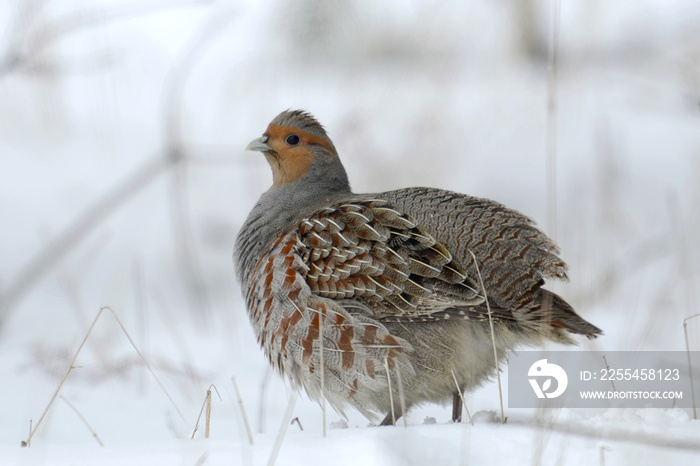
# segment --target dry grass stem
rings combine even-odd
[[[146,355],[148,352],[148,318],[146,305],[145,280],[143,268],[140,261],[136,260],[132,267],[132,277],[134,293],[136,320],[137,324],[136,329],[136,337],[139,341],[139,345]],[[145,375],[143,371],[139,371],[139,389],[142,390],[145,384]]]
[[[603,359],[607,370],[610,370],[610,368],[609,364],[605,355],[603,355]],[[610,383],[611,382],[613,392],[614,391],[616,390],[614,382],[611,377]]]
[[[499,397],[502,423],[506,424],[506,418],[504,412],[502,386],[500,374],[500,366],[498,361],[498,357],[495,339],[495,335],[492,312],[490,306],[487,293],[483,281],[477,259],[473,252],[470,249],[469,252],[473,258],[481,286],[487,308],[487,313],[489,320],[490,331],[494,357],[494,361],[496,369],[497,381],[499,393]]]
[[[201,466],[205,464],[209,456],[209,453],[204,451],[195,464],[195,466]]]
[[[153,370],[151,366],[147,361],[135,343],[117,315],[110,307],[101,307],[100,313],[106,309],[112,314],[127,338],[134,349],[155,380],[169,400],[183,421],[186,419],[177,406],[174,400]]]
[[[265,370],[265,373],[261,381],[260,386],[260,400],[258,410],[258,432],[262,434],[265,430],[265,414],[266,402],[267,400],[266,395],[267,389],[272,372],[271,366],[268,365]]]
[[[700,316],[700,314],[696,314],[683,319],[683,325],[685,340],[687,358],[688,362],[689,376],[690,382],[691,396],[693,408],[693,419],[697,419],[697,410],[696,405],[694,384],[690,352],[689,341],[687,327],[687,322],[692,319]]]
[[[79,410],[66,398],[62,395],[60,395],[61,400],[62,400],[75,412],[85,425],[92,435],[94,437],[101,447],[105,447],[99,436]]]
[[[87,317],[82,303],[80,285],[80,279],[77,279],[68,273],[64,266],[57,266],[56,276],[61,286],[66,293],[69,303],[73,309],[81,331],[87,332],[89,327],[90,322]],[[87,349],[91,349],[101,365],[105,367],[109,367],[110,363],[103,349],[102,345],[97,344],[87,345]],[[88,268],[83,266],[80,270],[87,270]]]
[[[100,310],[89,328],[67,368],[59,383],[59,384],[42,414],[37,422],[34,426],[26,440],[22,442],[22,446],[30,446],[32,438],[41,424],[49,410],[58,396],[63,385],[73,367],[75,362],[97,321],[101,315],[104,308],[100,309]]]
[[[534,446],[532,462],[533,465],[542,465],[544,453],[551,438],[553,431],[549,428],[555,421],[555,417],[558,412],[556,409],[545,408],[541,408],[537,410],[535,417],[535,425],[536,429],[534,433],[533,446]],[[562,432],[567,433],[566,428],[559,431]],[[566,424],[563,425],[568,427]]]
[[[324,355],[323,324],[324,326],[324,314],[320,313],[319,317],[320,321],[319,326],[319,348],[320,368],[321,390],[322,421],[323,427],[323,437],[326,437],[327,433],[327,421],[325,389],[325,378]]]
[[[212,404],[211,401],[211,389],[209,389],[208,391],[207,389],[206,404],[206,409],[205,432],[205,438],[209,438],[210,434],[211,409]]]
[[[272,466],[274,465],[286,433],[288,427],[291,423],[292,416],[296,401],[298,397],[297,393],[293,393],[291,397],[276,439],[268,462],[268,466]]]
[[[192,434],[190,439],[194,439],[195,435],[199,428],[199,424],[201,420],[202,415],[206,408],[205,423],[205,438],[209,438],[210,427],[211,411],[211,400],[212,388],[216,391],[218,396],[220,400],[222,400],[217,388],[212,384],[208,389],[203,403],[201,408]]]
[[[200,410],[199,414],[197,419],[192,433],[190,438],[193,440],[199,428],[200,420],[201,422],[201,417],[205,409],[207,398],[206,400],[206,396],[205,399]]]
[[[204,274],[196,249],[192,224],[189,212],[187,198],[189,191],[189,187],[187,183],[187,177],[188,165],[181,163],[176,163],[170,173],[168,188],[169,211],[173,235],[176,245],[175,250],[178,263],[178,268],[182,281],[187,285],[189,293],[186,294],[190,307],[199,311],[195,314],[199,317],[210,317],[211,313],[210,298],[205,284],[201,278]],[[183,160],[184,155],[168,156],[175,162]]]
[[[390,401],[392,421],[392,425],[395,425],[395,412],[393,398],[390,373],[387,356],[384,359],[384,366],[386,371],[388,387]]]
[[[30,439],[26,441],[22,441],[22,446],[25,446],[30,447],[31,445],[31,441]],[[34,420],[30,419],[29,424],[29,438],[31,437],[32,429],[32,425],[33,421]]]
[[[463,406],[467,414],[469,421],[469,422],[473,427],[474,423],[466,403],[463,396],[463,393],[457,381],[454,371],[451,371],[455,385],[459,394],[459,396],[462,402],[462,406]]]
[[[183,421],[184,417],[171,396],[153,370],[140,351],[116,314],[110,307],[101,307],[85,335],[59,383],[59,384],[46,407],[35,426],[30,432],[29,436],[26,440],[22,442],[23,447],[31,444],[31,440],[58,396],[63,385],[69,374],[73,368],[76,360],[83,348],[97,322],[105,310],[108,310],[113,316],[136,352],[142,361],[161,388]]]
[[[397,378],[397,385],[399,397],[400,404],[402,412],[402,417],[405,428],[407,428],[406,406],[404,393],[400,370],[397,368],[396,372]]]
[[[246,413],[243,401],[237,384],[235,376],[234,375],[231,379],[237,399],[241,412],[246,430],[250,445],[253,445],[254,441],[251,429]]]
[[[599,462],[600,466],[605,466],[605,451],[607,451],[610,449],[606,446],[602,444],[599,448]]]
[[[557,68],[560,24],[560,0],[554,0],[554,6],[552,14],[551,34],[549,45],[547,84],[547,195],[549,234],[552,239],[556,239],[557,224],[556,211],[557,204],[556,191],[557,127],[557,89],[558,81]]]

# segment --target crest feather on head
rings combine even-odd
[[[288,109],[279,114],[272,122],[272,124],[293,127],[302,130],[319,137],[329,139],[324,127],[317,121],[313,115],[306,111]]]

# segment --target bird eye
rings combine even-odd
[[[292,146],[297,145],[300,141],[300,139],[298,135],[294,134],[291,134],[286,137],[285,141],[288,145]]]

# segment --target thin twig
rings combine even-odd
[[[397,368],[396,372],[397,378],[397,384],[399,397],[402,413],[403,422],[406,429],[408,427],[407,424],[406,406],[404,393],[402,381],[401,376],[401,371]]]
[[[266,395],[269,382],[272,372],[271,366],[267,365],[265,372],[260,384],[260,391],[258,415],[258,433],[263,433],[265,429],[265,419]]]
[[[290,400],[277,436],[268,462],[268,466],[272,466],[274,465],[286,433],[287,427],[291,424],[291,420],[296,401],[298,396],[295,391],[290,399]]]
[[[99,436],[79,410],[66,398],[62,395],[60,395],[61,400],[63,400],[78,416],[82,421],[102,448],[104,445]]]
[[[390,405],[391,407],[392,425],[395,425],[395,411],[394,407],[392,390],[390,373],[388,363],[387,357],[384,357],[384,365],[386,373],[389,393]]]
[[[237,399],[241,412],[246,430],[250,444],[253,445],[254,441],[250,425],[248,420],[243,402],[236,380],[235,376],[232,376],[231,379]]]
[[[451,372],[460,398],[462,402],[462,404],[466,411],[469,421],[469,423],[473,426],[475,425],[474,424],[473,420],[463,396],[463,393],[457,381],[456,376],[453,370]]]
[[[202,310],[197,314],[208,316],[210,309],[210,299],[205,285],[202,281],[202,267],[197,255],[194,253],[195,243],[186,197],[188,190],[186,177],[188,164],[190,150],[184,145],[183,138],[185,132],[183,122],[185,94],[184,90],[186,82],[200,60],[206,55],[205,51],[228,25],[234,16],[232,8],[225,8],[210,15],[201,27],[199,27],[180,55],[176,64],[168,75],[163,94],[165,98],[163,107],[165,155],[175,167],[169,180],[170,219],[173,223],[176,246],[176,252],[180,265],[179,269],[192,292],[187,294],[187,298],[194,298],[193,307]]]
[[[132,274],[134,291],[135,307],[137,326],[137,337],[140,346],[143,350],[145,354],[148,354],[148,346],[147,342],[148,332],[148,317],[146,304],[143,268],[141,262],[137,260],[133,263]],[[145,380],[143,371],[139,371],[139,388],[143,390]]]
[[[168,186],[169,213],[172,224],[172,231],[176,245],[175,252],[178,262],[178,270],[189,291],[185,296],[190,302],[190,306],[197,311],[196,316],[201,317],[208,317],[211,313],[210,300],[206,286],[202,278],[204,274],[196,249],[192,225],[188,208],[187,194],[189,190],[187,180],[188,164],[184,163],[185,157],[179,155],[171,157],[176,163],[169,175]],[[180,149],[171,149],[180,153]]]
[[[491,337],[497,380],[501,413],[501,419],[502,423],[506,423],[506,418],[504,412],[502,386],[500,374],[500,367],[498,359],[498,355],[496,346],[494,325],[493,323],[492,312],[483,280],[476,257],[470,249],[469,252],[473,258],[481,286],[487,308],[487,313],[489,320],[490,333]]]
[[[547,188],[549,231],[550,237],[555,241],[557,228],[556,207],[557,207],[556,190],[557,128],[557,96],[558,78],[557,71],[560,19],[560,0],[554,0],[554,6],[552,17],[551,34],[549,46],[547,83]]]
[[[205,433],[205,438],[209,439],[210,433],[211,411],[212,406],[211,397],[211,389],[208,389],[206,397],[206,410]]]
[[[63,385],[70,372],[73,368],[75,362],[97,321],[101,315],[104,308],[101,308],[88,330],[68,366],[48,404],[34,427],[30,432],[29,437],[23,442],[23,446],[27,446],[31,444],[31,440],[44,419],[49,410],[58,396]]]
[[[204,452],[199,458],[195,464],[195,466],[203,466],[206,462],[209,456],[209,452]]]
[[[121,206],[149,184],[158,175],[162,173],[168,168],[169,164],[166,158],[158,156],[149,160],[138,168],[124,181],[93,204],[52,241],[48,242],[45,247],[34,256],[21,270],[17,276],[2,293],[0,300],[0,327],[9,318],[9,314],[25,295],[29,291],[64,257],[71,251],[92,231]]]
[[[689,375],[690,380],[691,396],[693,407],[693,419],[697,419],[697,413],[694,387],[692,367],[691,360],[688,335],[687,328],[687,321],[700,316],[700,314],[696,314],[683,319],[683,326],[685,338],[686,351],[688,363]]]
[[[136,345],[114,310],[109,307],[101,307],[100,312],[106,309],[112,314],[127,338],[138,355],[156,381],[171,403],[183,421],[186,419],[177,406],[175,402],[148,362]]]
[[[67,294],[69,302],[72,306],[81,331],[86,332],[89,327],[89,323],[82,303],[80,289],[81,280],[69,275],[69,274],[63,265],[58,265],[57,270],[56,277],[60,284]],[[99,362],[104,367],[109,367],[110,364],[101,345],[98,344],[88,345],[93,351]],[[83,265],[79,268],[83,270],[89,269]]]
[[[605,466],[605,451],[609,451],[609,448],[605,445],[600,445],[599,450],[599,465],[601,466]]]
[[[31,19],[21,22],[26,29],[33,32],[32,36],[24,38],[25,47],[18,39],[8,50],[15,57],[17,62],[9,71],[22,67],[31,66],[33,57],[45,55],[44,51],[47,46],[54,45],[66,37],[82,29],[95,28],[122,20],[146,16],[165,10],[170,10],[180,7],[185,7],[197,3],[205,3],[201,0],[184,0],[179,2],[167,1],[148,2],[134,1],[109,8],[78,9],[54,20],[45,22],[41,28],[34,27],[34,19],[37,15],[35,11]],[[21,34],[15,31],[14,38]],[[39,8],[46,2],[42,1]],[[32,4],[27,1],[22,3]]]
[[[623,286],[623,281],[632,279],[636,273],[644,269],[650,265],[672,254],[674,242],[668,240],[671,232],[665,232],[653,238],[644,241],[627,252],[623,258],[607,265],[598,275],[593,283],[585,288],[596,291],[579,294],[573,299],[580,303],[581,307],[591,307],[597,302],[601,302]]]
[[[206,407],[205,430],[205,438],[209,438],[209,429],[211,413],[211,392],[212,388],[216,391],[221,401],[221,397],[215,385],[211,384],[208,389],[206,396],[201,408],[192,434],[190,439],[194,439],[195,435],[199,428],[199,424],[201,420],[202,415]]]
[[[610,370],[610,368],[609,364],[605,355],[602,356],[602,357],[604,361],[606,369],[609,370]],[[610,380],[612,386],[612,390],[615,391],[616,391],[615,384],[611,377]]]
[[[111,313],[117,322],[134,349],[169,400],[183,421],[184,417],[165,387],[155,373],[140,351],[116,314],[110,307],[102,307],[98,312],[90,327],[84,337],[68,366],[48,404],[34,427],[30,432],[29,436],[26,440],[22,442],[22,446],[28,446],[31,442],[31,440],[58,396],[63,385],[69,374],[73,368],[76,360],[89,337],[94,327],[104,311],[107,310]]]
[[[535,422],[537,430],[535,432],[535,438],[532,465],[541,465],[542,463],[544,453],[552,436],[552,431],[546,428],[555,422],[555,418],[560,411],[555,408],[543,408],[536,411]]]
[[[204,412],[207,400],[205,396],[205,399],[203,403],[199,413],[192,433],[190,438],[193,440],[199,428],[200,420],[201,422],[201,417]]]
[[[323,332],[324,318],[324,313],[320,311],[319,318],[319,347],[321,392],[322,417],[323,429],[323,437],[326,437],[327,433],[326,403],[325,392],[325,383],[324,350]]]

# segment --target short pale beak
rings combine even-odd
[[[254,140],[250,142],[247,146],[245,150],[250,151],[261,151],[259,152],[273,151],[273,149],[265,143],[270,139],[267,135],[262,137]]]

